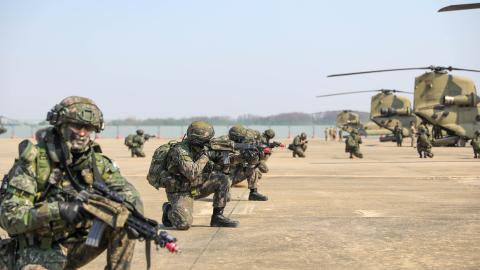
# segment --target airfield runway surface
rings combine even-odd
[[[415,149],[407,146],[399,148],[392,143],[380,143],[372,139],[365,139],[361,149],[366,158],[350,160],[344,152],[344,143],[311,139],[306,159],[292,158],[289,149],[276,149],[268,163],[270,170],[260,182],[259,191],[269,196],[269,202],[248,201],[248,190],[245,184],[232,188],[232,200],[224,212],[241,223],[239,228],[209,228],[211,210],[211,197],[194,203],[194,226],[188,231],[168,231],[178,238],[182,253],[174,255],[152,249],[152,269],[480,269],[480,179],[478,175],[480,160],[472,159],[472,148],[433,148],[435,157],[431,159],[419,159]],[[117,163],[123,175],[129,179],[141,193],[147,215],[160,221],[162,213],[161,207],[166,198],[163,190],[157,191],[146,182],[146,175],[154,149],[164,141],[155,139],[147,142],[145,149],[148,158],[131,158],[122,140],[100,139],[100,143],[105,153]],[[19,140],[1,139],[0,144],[0,172],[5,173],[13,162]],[[144,243],[138,242],[134,258],[134,269],[146,269]],[[83,269],[103,269],[106,257],[102,255]]]

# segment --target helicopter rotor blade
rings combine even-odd
[[[346,76],[351,75],[364,74],[382,72],[398,71],[413,70],[420,70],[431,69],[431,67],[416,67],[414,68],[404,68],[390,69],[376,70],[357,72],[348,73],[334,74],[329,75],[326,77],[331,77]]]
[[[480,72],[480,70],[468,69],[458,68],[450,67],[451,70],[465,71],[476,72]]]
[[[317,98],[324,97],[332,96],[343,95],[353,94],[360,93],[373,92],[377,92],[380,90],[364,90],[362,91],[354,91],[346,92],[336,93],[321,95],[316,96]]]
[[[380,89],[376,90],[371,90],[355,91],[345,92],[328,94],[316,96],[317,98],[333,96],[342,95],[355,94],[359,93],[376,92],[390,92],[397,93],[395,92],[403,93],[414,94],[411,92],[398,90],[384,89]]]
[[[461,10],[476,9],[480,8],[480,3],[473,3],[471,4],[466,4],[450,5],[442,8],[438,10],[438,12],[455,11]]]

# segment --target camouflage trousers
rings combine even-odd
[[[146,156],[142,148],[140,147],[134,147],[130,149],[131,151],[131,157],[144,157]]]
[[[255,167],[251,167],[237,166],[230,174],[232,181],[232,185],[234,185],[238,184],[247,179],[249,189],[256,189],[260,173]]]
[[[474,158],[480,158],[480,148],[472,147],[474,155]]]
[[[167,192],[167,199],[171,206],[167,214],[169,220],[176,229],[183,230],[188,230],[193,223],[193,201],[196,199],[204,198],[213,193],[213,207],[222,208],[226,206],[228,193],[229,194],[231,182],[230,178],[226,174],[219,172],[212,172],[202,174],[202,184],[198,186],[192,191],[178,192]]]
[[[350,155],[350,158],[354,158],[352,157],[354,156],[358,158],[363,158],[363,154],[360,152],[359,147],[351,147],[347,149],[347,151]]]
[[[433,157],[433,153],[431,151],[431,146],[425,146],[417,145],[417,151],[420,156],[426,158],[427,156],[431,158]]]
[[[15,270],[52,270],[77,269],[87,264],[101,254],[105,250],[107,250],[107,264],[105,269],[118,270],[126,270],[130,269],[132,259],[135,245],[135,240],[128,239],[126,232],[122,230],[116,231],[107,229],[98,248],[87,246],[84,242],[64,243],[54,244],[51,249],[42,249],[36,246],[32,246],[24,248],[20,248],[17,252],[15,266]]]
[[[294,146],[292,152],[293,150],[293,157],[296,157],[298,155],[300,157],[305,157],[305,152],[307,148],[307,146],[305,143],[304,145],[298,146]]]

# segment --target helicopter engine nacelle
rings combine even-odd
[[[399,116],[407,116],[411,115],[411,109],[408,107],[404,108],[397,109],[393,108],[381,108],[380,111],[381,115],[385,117],[398,115]]]
[[[477,103],[477,96],[473,93],[472,93],[468,95],[448,96],[443,96],[442,99],[442,104],[447,106],[454,105],[462,106],[475,107]]]

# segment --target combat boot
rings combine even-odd
[[[162,206],[162,212],[163,210],[162,219],[162,224],[166,227],[172,227],[173,225],[169,219],[168,216],[168,211],[172,210],[171,209],[171,204],[167,202],[165,202]]]
[[[223,215],[223,213],[224,207],[214,207],[214,210],[211,219],[210,227],[237,227],[239,226],[239,222],[228,218]]]
[[[248,199],[252,201],[267,201],[268,199],[268,197],[257,192],[257,189],[255,188],[250,190],[249,198]]]

